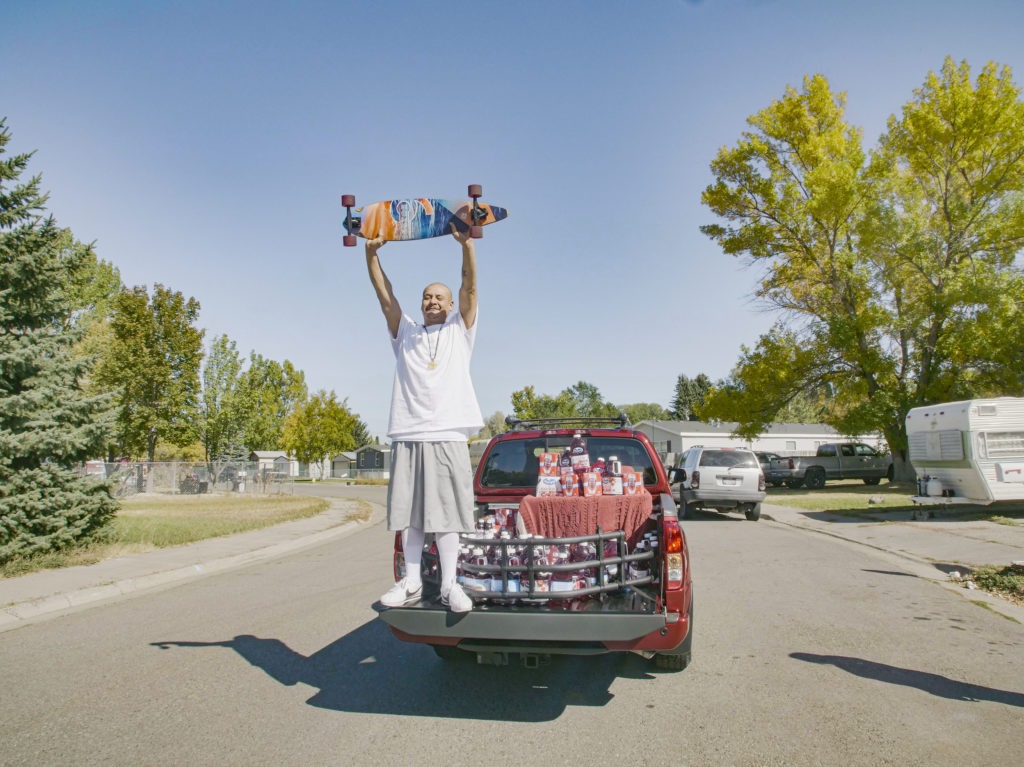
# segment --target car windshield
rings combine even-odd
[[[502,440],[493,445],[479,473],[481,486],[489,488],[536,487],[538,476],[540,454],[544,452],[563,453],[571,440],[571,435],[555,435],[534,438]],[[600,458],[608,459],[613,456],[620,461],[624,469],[631,466],[634,471],[643,472],[645,485],[657,484],[657,477],[645,445],[638,440],[628,437],[588,437],[588,452],[592,463]]]
[[[752,452],[745,451],[723,450],[705,450],[702,454],[700,461],[700,466],[711,466],[727,468],[736,467],[744,467],[759,468],[759,464]]]

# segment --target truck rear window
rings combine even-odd
[[[570,442],[571,436],[551,436],[531,439],[513,439],[496,442],[492,447],[479,471],[480,482],[483,487],[491,488],[536,487],[538,477],[539,455],[543,452],[563,452]],[[624,467],[631,466],[633,470],[643,472],[645,485],[657,484],[657,476],[645,445],[638,440],[628,437],[587,437],[591,463],[600,458],[608,459],[614,455]]]

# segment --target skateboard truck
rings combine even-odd
[[[346,247],[351,247],[356,245],[356,235],[360,231],[362,222],[361,216],[352,217],[352,209],[355,205],[355,199],[354,195],[347,194],[341,196],[341,205],[346,208],[346,215],[344,223],[347,233],[343,238],[343,245]]]
[[[468,195],[472,198],[473,202],[471,213],[472,224],[470,228],[470,236],[475,239],[482,238],[482,226],[480,222],[487,218],[487,212],[480,208],[478,200],[482,195],[482,186],[478,184],[471,184],[468,188]]]

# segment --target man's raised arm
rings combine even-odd
[[[468,232],[459,232],[453,227],[453,236],[462,245],[462,281],[459,293],[459,310],[467,329],[472,327],[476,320],[478,305],[477,282],[477,271],[475,251],[475,245]]]
[[[384,273],[379,261],[378,251],[384,243],[383,237],[372,240],[368,240],[365,247],[368,272],[373,286],[375,290],[390,333],[392,338],[397,338],[398,329],[402,314],[401,308],[394,294],[390,281]]]

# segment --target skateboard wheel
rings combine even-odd
[[[344,207],[355,207],[355,199],[354,195],[347,194],[341,196],[341,205]]]
[[[468,194],[470,198],[476,199],[482,196],[482,186],[478,184],[471,184],[468,188]]]
[[[343,238],[343,245],[346,247],[352,247],[356,245],[357,238],[353,235],[345,235]]]
[[[471,238],[477,239],[482,238],[483,234],[482,230],[482,226],[470,226],[470,234]]]

